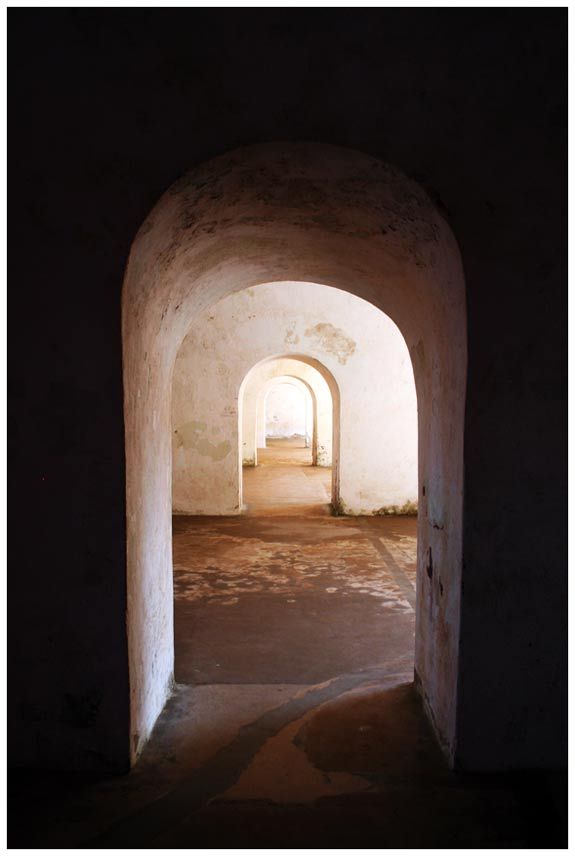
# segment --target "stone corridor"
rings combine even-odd
[[[21,784],[26,804],[19,795],[17,779],[12,795],[17,821],[11,829],[12,846],[89,847],[277,847],[523,847],[537,842],[538,828],[531,811],[535,798],[548,812],[555,812],[553,779],[458,776],[447,769],[413,688],[416,522],[414,517],[350,518],[329,516],[327,488],[331,474],[296,459],[300,450],[264,452],[265,463],[245,474],[246,514],[236,518],[174,517],[174,561],[176,686],[139,762],[127,776],[114,778],[41,776]],[[30,812],[37,819],[32,829],[27,821]]]

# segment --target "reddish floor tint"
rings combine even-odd
[[[301,439],[295,440],[268,440],[266,449],[258,449],[258,465],[254,467],[243,467],[243,510],[246,514],[258,516],[319,514],[330,515],[331,486],[331,468],[311,466],[312,456],[311,449],[305,447]]]
[[[260,454],[261,466],[243,471],[247,514],[234,518],[177,517],[174,521],[175,648],[177,685],[136,768],[124,778],[41,774],[12,777],[10,846],[54,848],[338,848],[561,847],[565,817],[561,776],[466,776],[448,771],[413,688],[416,518],[336,518],[329,515],[330,472],[309,466],[309,451],[290,444],[273,444]]]

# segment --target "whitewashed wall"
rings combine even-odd
[[[313,406],[310,393],[306,388],[299,385],[294,381],[279,379],[272,384],[264,397],[263,406],[266,438],[291,438],[295,436],[303,438],[310,438],[313,431],[313,421],[309,423],[309,416],[310,410],[313,418]]]
[[[333,375],[340,392],[340,434],[339,495],[343,511],[350,514],[372,514],[391,507],[417,502],[417,409],[413,373],[407,346],[393,321],[362,299],[334,288],[315,284],[290,282],[254,286],[224,298],[196,319],[182,344],[176,360],[173,377],[172,428],[173,452],[173,511],[181,514],[237,514],[240,510],[240,472],[242,455],[239,448],[240,389],[247,374],[256,364],[271,357],[304,355],[318,361]]]

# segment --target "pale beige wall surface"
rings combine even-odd
[[[265,396],[264,403],[265,433],[268,438],[290,438],[295,436],[305,438],[311,435],[313,427],[308,418],[308,409],[313,410],[310,393],[304,388],[299,387],[293,382],[280,380],[272,385]]]
[[[240,510],[240,465],[238,457],[238,407],[241,384],[253,365],[274,355],[304,354],[317,360],[331,372],[340,391],[340,447],[339,498],[342,509],[350,515],[374,514],[383,508],[417,502],[417,403],[410,356],[404,340],[396,325],[382,312],[354,295],[323,285],[298,282],[285,282],[257,286],[226,297],[198,318],[182,343],[174,368],[172,406],[173,456],[173,508],[179,514],[237,514]]]

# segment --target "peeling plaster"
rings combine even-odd
[[[344,365],[347,361],[354,353],[356,349],[356,343],[341,329],[335,327],[332,324],[323,322],[306,329],[305,336],[316,340],[321,348],[326,351],[335,355],[341,365]]]
[[[205,435],[208,429],[205,422],[191,421],[182,425],[174,430],[177,447],[184,449],[193,449],[200,454],[210,458],[215,462],[221,461],[231,453],[231,445],[229,441],[224,440],[217,444],[212,443]],[[220,428],[216,428],[212,433],[218,433]]]

